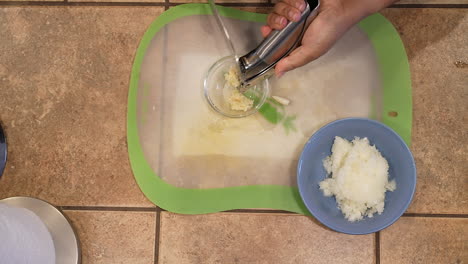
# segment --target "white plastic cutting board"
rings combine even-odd
[[[304,144],[315,131],[328,122],[345,117],[370,117],[373,110],[379,108],[381,91],[377,62],[372,46],[365,33],[355,26],[324,56],[306,66],[285,74],[280,80],[272,79],[272,95],[277,95],[290,99],[292,103],[284,109],[289,117],[295,116],[294,124],[296,131],[288,131],[281,125],[271,124],[259,114],[240,119],[224,118],[210,109],[202,94],[202,82],[208,68],[219,59],[229,54],[213,16],[198,15],[181,18],[169,23],[156,34],[147,50],[141,69],[137,111],[139,136],[147,161],[163,180],[175,186],[187,188],[209,188],[248,185],[256,184],[295,185],[297,159]],[[261,40],[259,23],[224,18],[233,37],[236,48],[242,55],[257,45]]]

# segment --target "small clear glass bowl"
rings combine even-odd
[[[236,118],[246,117],[255,113],[262,107],[269,95],[270,89],[268,80],[266,79],[254,85],[251,85],[243,94],[248,98],[253,100],[253,107],[246,111],[240,110],[232,110],[228,100],[233,88],[226,84],[226,81],[224,75],[229,71],[231,67],[237,66],[234,56],[229,56],[221,59],[214,64],[208,71],[203,83],[204,87],[204,95],[210,106],[217,112],[227,117]]]

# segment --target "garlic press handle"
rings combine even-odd
[[[307,27],[317,15],[320,4],[319,0],[308,0],[305,9],[302,13],[299,21],[295,22],[289,21],[287,25],[281,30],[273,30],[256,48],[240,58],[239,61],[243,83],[249,83],[266,73],[275,66],[278,61],[289,54],[300,44],[305,31]]]

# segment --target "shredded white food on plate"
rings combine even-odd
[[[342,212],[347,220],[352,221],[362,220],[364,216],[371,217],[376,213],[380,214],[384,211],[385,201],[385,191],[394,191],[396,188],[396,181],[388,181],[388,172],[389,166],[387,161],[380,153],[375,146],[371,146],[367,138],[356,138],[351,142],[340,137],[335,137],[332,149],[332,155],[328,157],[323,161],[323,165],[327,172],[331,176],[320,182],[319,186],[325,196],[335,196],[339,208]]]

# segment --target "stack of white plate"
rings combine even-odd
[[[31,264],[75,264],[80,263],[80,252],[78,240],[70,224],[63,214],[56,208],[48,203],[34,198],[24,197],[13,197],[0,200],[0,263]]]

